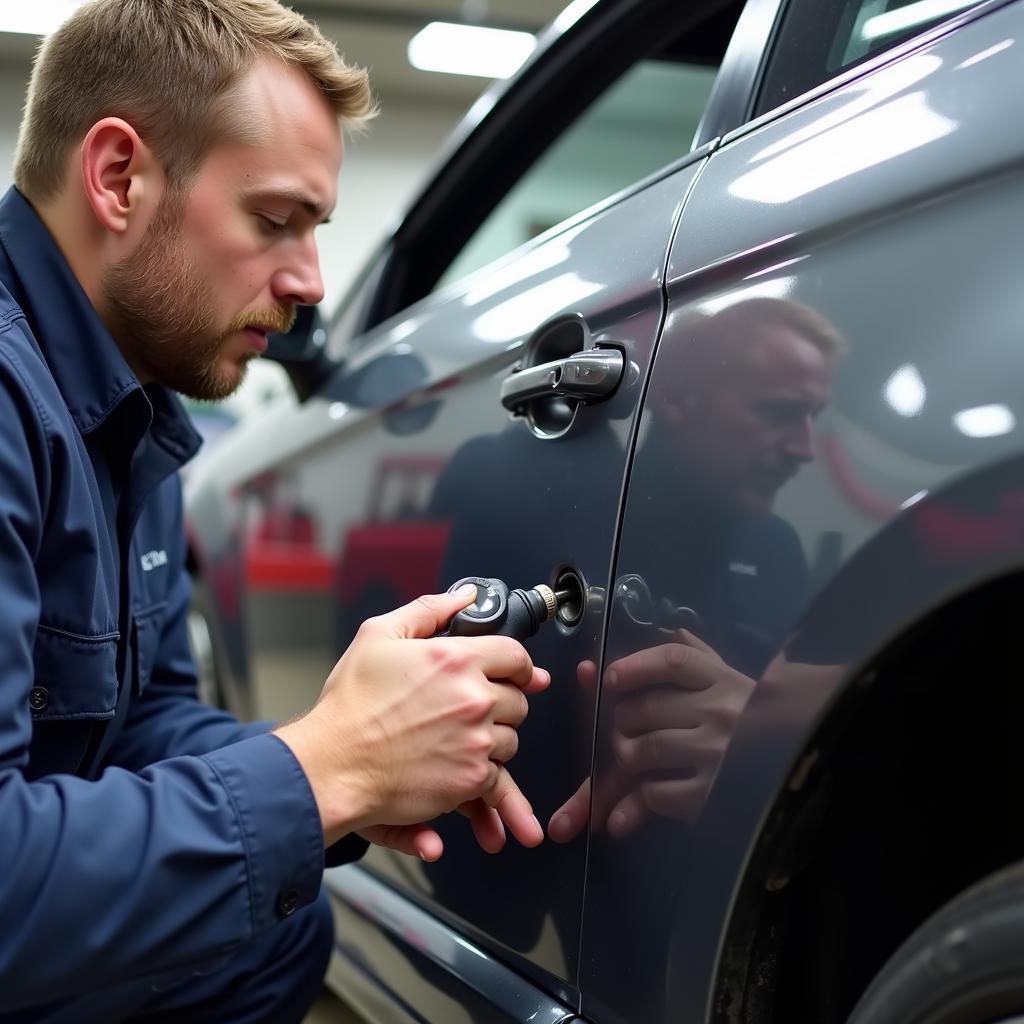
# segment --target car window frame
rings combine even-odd
[[[554,22],[519,75],[486,91],[456,130],[424,186],[359,282],[351,288],[343,304],[359,303],[359,314],[350,320],[351,340],[358,347],[358,337],[429,294],[432,286],[504,195],[577,117],[641,56],[637,46],[622,47],[624,32],[656,39],[668,18],[681,19],[675,0],[638,5],[628,0],[598,0],[568,24],[564,22],[571,10]],[[518,147],[521,158],[516,166],[503,168],[508,181],[492,183],[486,197],[459,227],[457,245],[439,229],[453,222],[445,214],[459,206],[459,190],[471,191],[482,167],[499,159],[491,154],[517,150],[504,138],[528,110],[551,112],[550,95],[572,94],[572,101],[537,133],[538,119],[527,119],[535,133],[528,148]],[[695,26],[731,5],[731,0],[698,0],[685,12]],[[558,90],[558,82],[571,78],[578,84],[583,57],[587,66],[597,66],[597,74],[586,79],[589,89]],[[601,52],[617,58],[610,41],[615,39],[626,55],[616,62],[599,60]],[[680,159],[701,147],[681,142]],[[439,240],[451,250],[438,258],[435,252]],[[331,346],[343,345],[345,340],[332,337]],[[594,47],[595,38],[603,40],[603,48]]]
[[[749,97],[748,114],[745,121],[722,135],[720,144],[725,145],[807,104],[881,68],[893,63],[951,33],[1001,8],[1021,0],[983,0],[975,6],[955,14],[923,30],[824,80],[812,88],[777,105],[755,115],[765,74],[778,45],[783,15],[790,0],[779,0],[773,30],[764,49]]]

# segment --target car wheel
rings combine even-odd
[[[205,591],[200,581],[194,581],[191,601],[187,617],[187,625],[189,642],[197,675],[197,691],[200,700],[214,707],[224,707],[224,697],[220,683],[215,645],[208,615]]]
[[[914,933],[889,960],[855,1008],[848,1024],[1024,1024],[1024,862],[993,874],[949,902]]]

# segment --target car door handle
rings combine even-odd
[[[565,358],[514,371],[501,385],[501,401],[506,408],[516,411],[531,400],[555,397],[570,398],[584,404],[599,402],[611,396],[622,379],[624,368],[623,353],[614,349],[589,349]]]

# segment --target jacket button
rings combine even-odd
[[[41,711],[45,709],[48,704],[49,696],[47,689],[40,686],[36,686],[31,689],[29,696],[29,702],[30,708],[34,711]]]
[[[299,893],[294,889],[286,889],[279,896],[277,904],[277,909],[280,916],[284,918],[290,916],[296,911],[299,901]]]

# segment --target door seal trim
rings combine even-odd
[[[452,975],[459,982],[483,996],[512,1021],[535,1024],[560,1024],[575,1019],[574,1012],[469,941],[459,933],[356,865],[346,865],[324,871],[324,884],[329,893],[372,924],[388,934],[398,945],[407,947],[428,958]],[[361,967],[365,972],[370,967],[361,956]],[[347,948],[342,944],[338,950],[344,954]]]

